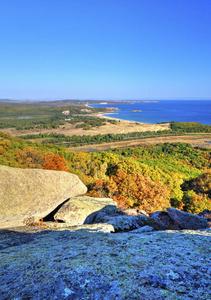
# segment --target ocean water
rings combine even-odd
[[[147,102],[139,103],[135,102],[131,103],[126,101],[124,104],[112,104],[112,101],[107,101],[107,104],[91,105],[93,107],[115,107],[120,109],[113,114],[105,114],[105,116],[113,117],[119,119],[140,122],[154,124],[161,122],[169,122],[173,121],[184,122],[196,122],[207,125],[211,125],[211,100],[159,100],[156,102]],[[142,112],[131,112],[134,110],[139,110]]]

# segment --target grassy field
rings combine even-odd
[[[146,145],[164,143],[174,143],[178,142],[183,143],[188,143],[192,145],[194,147],[211,148],[211,134],[193,134],[189,136],[176,136],[162,137],[150,138],[134,140],[108,143],[100,144],[75,147],[68,148],[69,150],[74,151],[80,151],[87,152],[97,150],[103,151],[101,150],[120,148],[129,147],[139,145]]]

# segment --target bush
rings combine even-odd
[[[198,214],[206,209],[211,210],[211,199],[207,197],[207,195],[202,196],[198,195],[192,190],[188,191],[185,191],[183,197],[182,201],[183,201],[185,205],[184,207],[184,211],[195,214]]]

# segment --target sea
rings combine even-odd
[[[196,122],[207,125],[211,125],[211,100],[161,100],[149,102],[139,102],[128,100],[123,103],[119,104],[115,104],[110,101],[102,101],[103,104],[93,105],[89,106],[96,107],[115,107],[119,109],[111,113],[103,115],[105,116],[112,117],[118,119],[153,124],[164,122],[169,122],[173,121],[182,122]]]

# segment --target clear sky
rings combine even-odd
[[[21,99],[187,99],[211,99],[211,0],[17,0],[0,0],[0,98]]]

